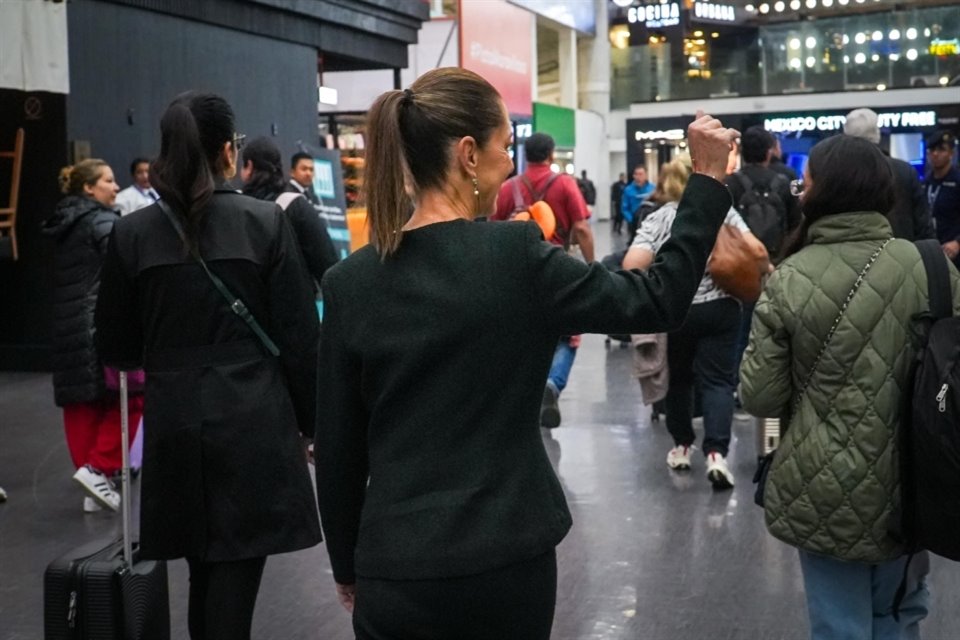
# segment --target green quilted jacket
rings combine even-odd
[[[909,330],[911,316],[928,309],[926,274],[917,248],[906,240],[893,240],[884,248],[849,305],[781,441],[769,473],[765,497],[765,517],[769,532],[780,540],[806,550],[845,560],[875,564],[900,556],[903,550],[887,532],[899,500],[898,449],[896,435],[900,419],[900,402],[913,352]],[[771,276],[756,307],[749,344],[741,368],[741,398],[745,409],[755,416],[776,417],[789,414],[830,329],[859,274],[877,248],[893,234],[889,223],[880,213],[856,212],[825,217],[810,226],[807,246],[783,262]],[[956,270],[951,266],[955,313],[960,310]]]

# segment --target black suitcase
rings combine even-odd
[[[47,567],[44,578],[44,636],[46,640],[170,640],[170,623],[167,570],[165,561],[138,561],[138,551],[130,539],[130,498],[129,435],[127,408],[127,381],[125,373],[121,373],[120,383],[121,399],[123,465],[122,476],[122,501],[123,535],[119,540],[93,542],[76,549],[55,560]]]

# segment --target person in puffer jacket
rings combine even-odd
[[[927,614],[929,596],[924,580],[929,562],[925,555],[913,558],[897,620],[894,615],[894,599],[908,560],[895,535],[900,498],[898,448],[902,392],[910,383],[908,371],[914,352],[909,331],[912,316],[929,309],[926,272],[917,248],[907,240],[895,239],[885,215],[895,199],[892,172],[880,149],[866,140],[837,135],[813,147],[802,183],[795,181],[791,191],[799,193],[805,220],[787,248],[788,257],[771,276],[756,307],[748,346],[741,369],[741,396],[745,410],[758,417],[790,417],[765,483],[765,522],[772,536],[798,548],[813,640],[919,638],[919,623]],[[950,265],[955,313],[960,312],[960,274]]]
[[[55,241],[55,256],[53,318],[54,384],[55,402],[63,411],[67,443],[76,471],[73,477],[87,493],[84,503],[84,512],[99,511],[102,507],[117,512],[121,498],[109,478],[121,469],[120,397],[107,389],[104,369],[94,342],[94,314],[100,283],[100,273],[113,223],[121,217],[113,208],[118,190],[111,167],[103,160],[87,159],[62,170],[60,178],[61,189],[67,195],[58,203],[55,213],[42,224],[42,233]],[[142,412],[143,397],[134,395],[129,402],[132,441]]]

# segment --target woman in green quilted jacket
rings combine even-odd
[[[899,503],[899,474],[897,444],[901,397],[913,351],[907,329],[914,314],[928,309],[926,274],[917,248],[909,241],[895,239],[884,215],[894,203],[893,179],[886,159],[874,144],[847,136],[835,136],[814,146],[802,181],[791,184],[792,193],[799,194],[805,218],[783,262],[769,280],[755,310],[749,343],[741,369],[741,396],[745,410],[759,417],[789,417],[789,424],[773,460],[765,488],[765,520],[771,535],[798,548],[804,580],[812,638],[819,640],[919,638],[919,621],[926,617],[929,594],[924,583],[928,558],[914,557],[898,622],[893,615],[893,600],[907,563],[903,548],[890,533]],[[956,269],[950,266],[954,292],[960,291]],[[960,296],[955,296],[955,307],[960,309]]]

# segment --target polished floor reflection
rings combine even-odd
[[[796,553],[764,532],[761,510],[753,505],[751,478],[755,461],[752,422],[737,420],[730,459],[738,484],[731,492],[714,492],[706,479],[702,456],[695,457],[692,471],[681,474],[668,471],[664,458],[672,443],[662,423],[650,422],[648,410],[640,404],[637,383],[629,378],[631,356],[627,348],[605,347],[602,336],[586,336],[561,402],[563,425],[542,436],[567,491],[575,527],[559,548],[559,594],[553,637],[557,640],[800,640],[808,636]],[[50,559],[90,539],[116,535],[119,519],[107,514],[83,515],[81,494],[70,478],[72,471],[48,374],[0,374],[0,484],[10,493],[10,501],[0,506],[0,640],[36,640],[42,637],[42,574]],[[254,621],[254,638],[294,640],[345,640],[352,637],[348,615],[336,603],[325,552],[319,548],[269,559]],[[926,640],[951,640],[960,637],[960,565],[935,560],[931,581],[933,611],[923,628]],[[186,568],[183,562],[171,563],[171,606],[175,639],[186,638]]]

